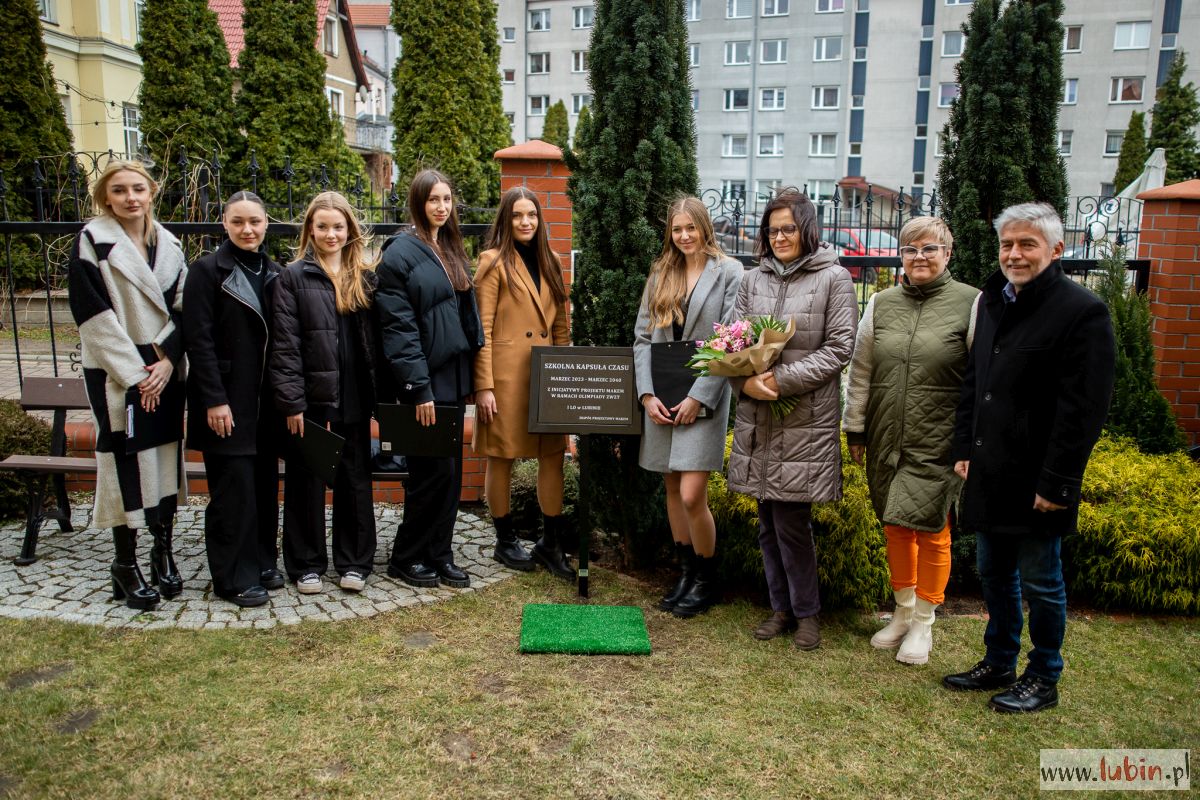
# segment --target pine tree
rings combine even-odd
[[[1145,131],[1145,112],[1133,111],[1121,147],[1116,171],[1113,181],[1114,192],[1120,192],[1138,178],[1143,171],[1149,154]]]
[[[938,186],[945,215],[955,237],[955,272],[961,280],[980,286],[996,268],[997,239],[991,223],[1007,205],[1034,200],[1048,202],[1062,213],[1066,204],[1065,166],[1057,152],[1057,114],[1061,88],[1061,0],[1014,0],[1001,9],[997,0],[976,0],[964,29],[967,35],[963,55],[957,67],[960,91],[943,134],[944,157],[939,172]],[[1043,80],[1047,73],[1057,81]]]
[[[492,154],[510,143],[509,127],[502,108],[499,78],[499,46],[496,40],[496,13],[493,0],[464,0],[460,3],[447,3],[436,0],[393,0],[392,24],[404,45],[392,77],[396,88],[392,113],[395,159],[403,180],[425,166],[437,167],[455,181],[461,199],[471,205],[488,205],[499,198],[498,167]]]
[[[33,158],[65,154],[71,150],[71,139],[42,36],[36,0],[16,0],[9,4],[4,24],[0,30],[0,165],[11,188],[18,173],[24,175],[31,171]]]
[[[576,127],[574,136],[572,140],[572,148],[575,152],[576,157],[582,159],[582,142],[589,136],[588,132],[592,123],[590,106],[584,105],[579,114],[576,123]]]
[[[541,140],[560,147],[565,150],[568,146],[569,134],[569,120],[566,107],[561,99],[550,106],[545,118]]]
[[[1100,261],[1101,275],[1098,293],[1108,306],[1113,323],[1116,342],[1115,384],[1106,427],[1110,433],[1132,437],[1143,452],[1155,454],[1181,450],[1185,443],[1182,432],[1177,425],[1171,406],[1158,389],[1155,378],[1155,359],[1151,333],[1151,320],[1149,302],[1146,296],[1131,290],[1126,281],[1127,267],[1123,248],[1115,247]]]
[[[632,324],[649,268],[661,246],[665,207],[676,194],[697,192],[695,142],[683,4],[672,0],[598,0],[590,47],[591,84],[594,90],[591,124],[577,136],[578,157],[567,151],[564,155],[573,171],[568,190],[573,203],[580,251],[572,294],[574,342],[581,345],[630,346],[633,338]],[[581,447],[581,490],[592,523],[611,531],[619,531],[635,560],[642,560],[660,543],[663,518],[647,513],[662,506],[650,500],[662,482],[637,467],[637,439],[627,437],[586,436]]]
[[[136,49],[143,60],[143,78],[139,93],[139,104],[144,142],[162,177],[174,169],[181,147],[191,156],[212,157],[216,152],[224,164],[231,165],[241,156],[240,135],[234,124],[234,106],[229,53],[215,13],[209,9],[206,0],[157,0],[144,6],[141,21],[141,40]]]
[[[1167,78],[1158,89],[1154,106],[1148,148],[1151,152],[1160,146],[1164,149],[1167,163],[1165,180],[1168,185],[1191,179],[1200,175],[1200,154],[1197,143],[1196,129],[1200,122],[1200,102],[1197,98],[1196,87],[1192,82],[1183,83],[1183,77],[1186,70],[1186,56],[1181,50],[1171,64]]]

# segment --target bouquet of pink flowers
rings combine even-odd
[[[697,350],[687,365],[703,376],[743,377],[762,373],[776,362],[795,329],[794,320],[789,319],[786,325],[770,316],[759,316],[724,324],[714,323],[714,333],[708,339],[696,342]],[[777,418],[781,419],[793,410],[799,401],[794,397],[785,397],[771,402],[771,408]]]

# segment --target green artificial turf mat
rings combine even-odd
[[[526,604],[523,610],[520,643],[521,653],[625,654],[648,655],[652,651],[642,609],[633,606],[574,605],[552,604]]]

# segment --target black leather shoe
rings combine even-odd
[[[529,555],[520,544],[510,514],[502,517],[493,517],[493,521],[497,534],[497,540],[493,555],[494,560],[512,569],[520,571],[531,571],[535,569],[535,563]]]
[[[680,568],[680,576],[674,587],[662,598],[657,606],[659,610],[669,612],[673,610],[678,602],[688,593],[695,576],[695,553],[691,544],[674,543],[674,547]]]
[[[985,661],[980,661],[968,671],[950,675],[944,677],[942,683],[948,689],[960,691],[971,691],[994,690],[1012,686],[1018,679],[1013,669],[1004,670],[989,664]]]
[[[675,616],[681,618],[689,618],[705,612],[720,600],[720,590],[716,575],[716,561],[715,556],[704,557],[697,555],[694,558],[696,564],[694,577],[691,585],[685,595],[679,599],[671,612]]]
[[[470,588],[470,579],[468,575],[451,561],[447,561],[436,565],[436,572],[442,584],[454,588]]]
[[[994,710],[1003,713],[1027,713],[1055,707],[1058,703],[1058,695],[1056,685],[1039,677],[1025,673],[1010,689],[991,698],[988,705]]]
[[[437,572],[422,562],[414,562],[403,566],[399,566],[389,563],[387,570],[388,575],[411,586],[419,588],[431,588],[439,585],[439,576]]]
[[[260,585],[264,588],[270,590],[275,590],[283,588],[285,584],[285,576],[277,569],[271,568],[260,571]]]
[[[266,604],[270,599],[270,595],[264,587],[256,585],[248,588],[238,593],[230,595],[218,595],[219,597],[240,607],[256,607]]]

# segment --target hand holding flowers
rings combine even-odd
[[[688,365],[701,376],[712,375],[731,377],[741,377],[762,374],[778,360],[787,342],[794,333],[794,320],[789,319],[786,325],[770,316],[760,316],[724,324],[714,323],[714,333],[707,340],[697,341],[697,350]],[[782,418],[793,410],[799,401],[794,397],[785,397],[770,402],[776,418]]]

